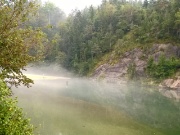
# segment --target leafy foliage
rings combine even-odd
[[[29,135],[33,134],[33,126],[29,124],[29,120],[25,118],[24,114],[23,114],[21,109],[17,107],[17,99],[11,98],[12,94],[11,90],[7,87],[6,83],[17,86],[23,84],[28,87],[30,83],[33,83],[33,81],[25,76],[22,71],[29,62],[33,62],[40,58],[43,52],[42,41],[43,43],[44,33],[39,30],[41,29],[33,29],[25,23],[27,21],[29,14],[34,14],[37,8],[35,1],[19,0],[15,0],[11,1],[7,0],[2,0],[0,3],[0,135]]]
[[[0,134],[3,135],[29,135],[33,134],[33,127],[30,123],[29,125],[29,120],[25,118],[24,114],[22,113],[22,109],[18,108],[17,105],[17,100],[12,98],[11,99],[11,94],[12,94],[10,89],[0,80]]]
[[[47,40],[46,41],[43,45],[44,49],[45,60],[49,59],[49,62],[55,61],[55,58],[59,59],[60,54],[62,54],[62,53],[59,49],[59,53],[57,50],[58,50],[58,47],[57,42],[62,39],[61,38],[59,34],[57,33],[59,33],[58,29],[59,25],[60,22],[64,21],[65,17],[65,16],[64,12],[57,7],[52,3],[48,2],[47,1],[44,5],[40,5],[38,8],[37,13],[36,15],[30,15],[29,18],[28,22],[25,23],[30,26],[34,29],[41,29],[46,35]],[[62,62],[58,62],[56,63],[60,63]]]
[[[154,61],[152,57],[148,60],[147,71],[147,72],[150,76],[151,77],[155,78],[156,79],[163,79],[173,75],[178,68],[179,70],[180,66],[180,60],[176,58],[174,58],[166,59],[165,56],[162,55],[157,63],[155,62]]]
[[[28,86],[30,82],[32,84],[32,80],[23,75],[22,71],[27,64],[36,60],[42,53],[42,47],[41,45],[44,34],[38,29],[33,30],[33,29],[29,27],[24,23],[27,19],[28,16],[31,12],[31,14],[35,13],[36,8],[37,8],[35,3],[33,2],[29,2],[25,0],[16,0],[12,2],[10,1],[2,1],[0,4],[0,59],[0,77],[2,80],[7,79],[7,83],[8,82],[13,85],[17,86],[21,84]]]

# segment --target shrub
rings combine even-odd
[[[18,107],[17,106],[17,100],[10,97],[12,96],[11,91],[0,79],[0,135],[32,135],[33,133],[33,127],[30,123],[29,125],[29,120],[25,118],[22,112],[22,109]]]
[[[157,63],[155,63],[153,58],[151,57],[148,61],[147,68],[147,72],[149,76],[154,78],[157,79],[164,79],[173,75],[180,67],[180,60],[177,58],[171,57],[173,58],[166,59],[164,55],[162,55]]]

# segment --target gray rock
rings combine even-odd
[[[170,88],[175,89],[180,89],[180,80],[178,79],[179,80],[175,80],[171,86],[170,84]]]
[[[170,88],[171,84],[172,85],[174,81],[173,79],[167,79],[165,80],[160,84],[165,87]]]
[[[158,62],[161,55],[163,54],[167,57],[169,58],[173,56],[178,57],[180,57],[180,47],[174,46],[170,44],[154,44],[153,46],[146,51],[146,53],[142,50],[138,48],[136,48],[132,50],[125,53],[123,54],[125,55],[121,56],[119,62],[118,62],[114,65],[109,64],[111,63],[106,63],[102,65],[99,66],[95,71],[93,75],[93,77],[98,78],[98,77],[111,78],[117,79],[124,78],[127,76],[130,65],[134,64],[135,66],[135,74],[139,77],[143,77],[146,75],[145,70],[147,66],[148,58],[153,57],[156,62]],[[163,85],[161,83],[162,87],[166,87],[176,89],[178,89],[180,84],[176,82],[177,83],[172,82],[172,80],[166,80]],[[112,56],[108,59],[112,59],[113,58]]]

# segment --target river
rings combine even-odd
[[[18,105],[23,108],[26,115],[31,118],[31,122],[36,127],[35,134],[48,135],[180,135],[180,103],[162,96],[154,87],[143,86],[137,83],[133,82],[126,84],[119,85],[113,84],[106,84],[83,78],[81,79],[64,77],[37,75],[28,75],[36,81],[32,88],[21,87],[13,89],[14,96],[17,96],[19,101]]]

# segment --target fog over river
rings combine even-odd
[[[30,69],[26,75],[33,79],[35,84],[28,88],[25,87],[13,88],[14,96],[18,96],[19,106],[23,108],[27,116],[31,118],[31,122],[36,127],[35,134],[48,135],[180,135],[180,103],[167,98],[163,96],[153,87],[143,86],[136,82],[130,82],[126,84],[119,85],[113,84],[107,84],[90,79],[73,77],[73,75],[67,74],[66,71],[62,71],[49,67],[48,68]]]

